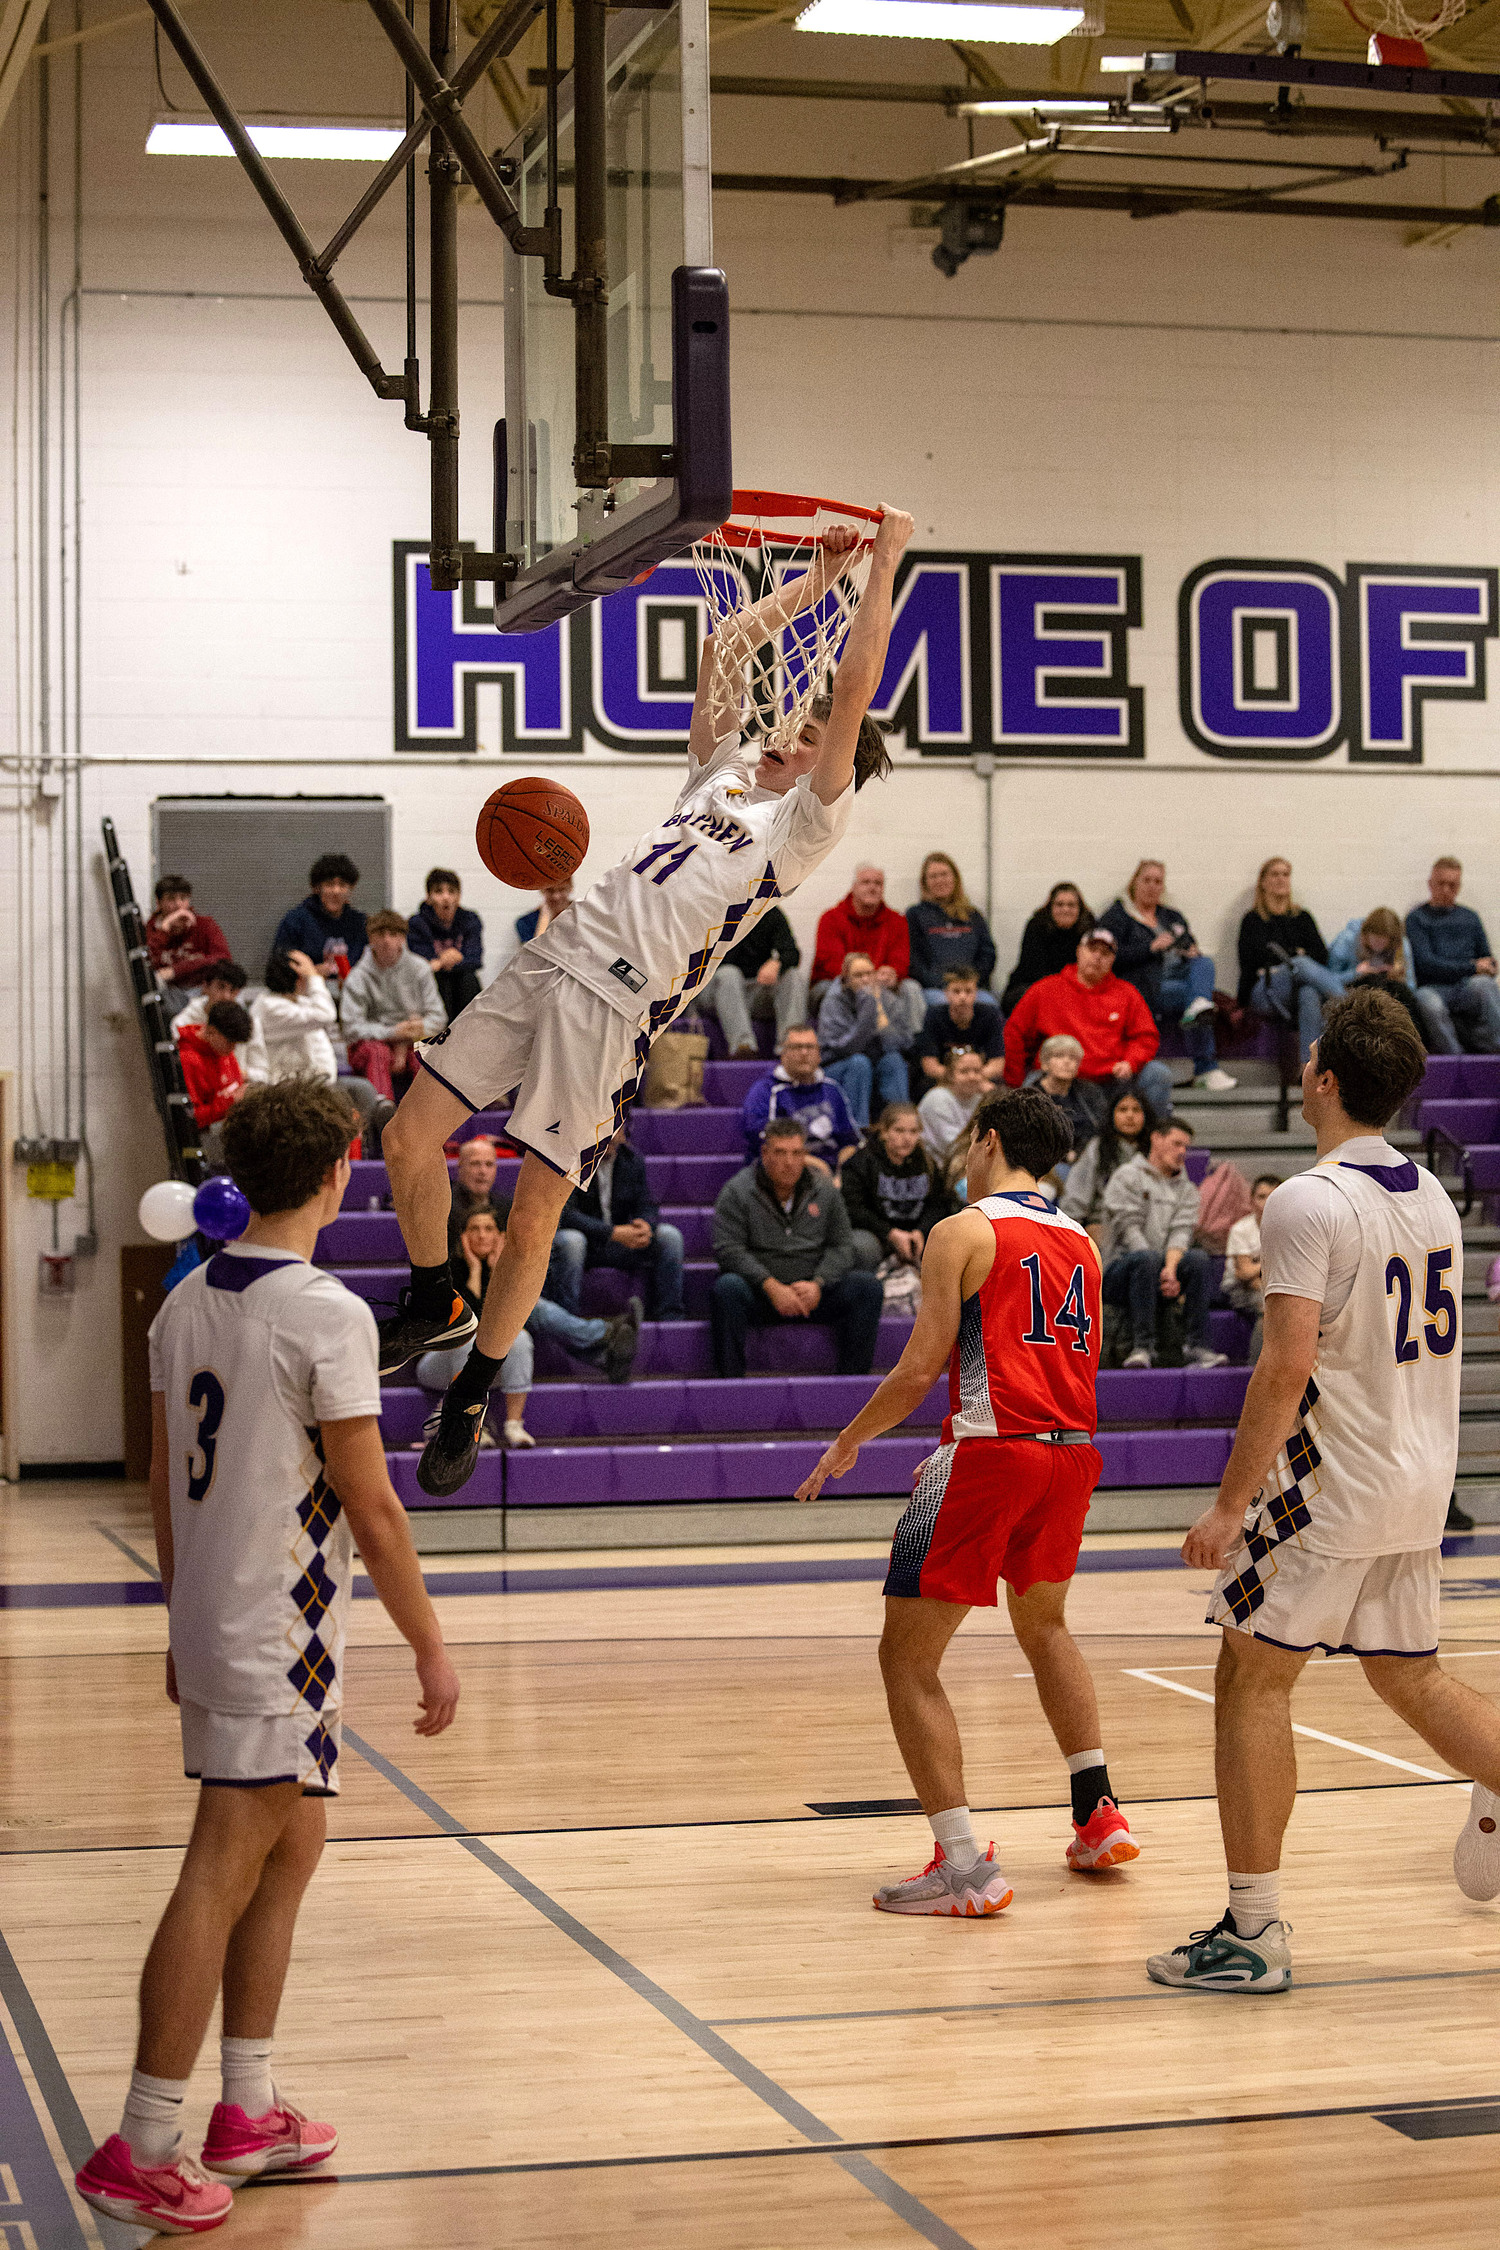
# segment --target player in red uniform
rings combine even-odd
[[[1001,1911],[1014,1895],[990,1845],[980,1848],[965,1799],[961,1741],[938,1671],[949,1641],[971,1606],[997,1606],[997,1580],[1005,1579],[1010,1619],[1071,1777],[1074,1836],[1065,1853],[1070,1867],[1086,1872],[1121,1864],[1139,1855],[1109,1783],[1094,1683],[1064,1620],[1064,1607],[1101,1461],[1094,1444],[1101,1293],[1100,1257],[1089,1235],[1039,1194],[1036,1181],[1067,1154],[1068,1132],[1054,1103],[1036,1088],[987,1097],[976,1114],[968,1172],[969,1207],[933,1228],[924,1256],[922,1306],[900,1363],[825,1453],[796,1496],[807,1501],[853,1466],[861,1443],[901,1423],[948,1365],[951,1403],[940,1447],[922,1466],[893,1542],[880,1659],[895,1738],[936,1839],[933,1859],[921,1875],[877,1889],[873,1904],[887,1912],[979,1916]]]

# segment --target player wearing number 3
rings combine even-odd
[[[1067,1155],[1067,1130],[1055,1105],[1036,1088],[989,1096],[975,1114],[968,1175],[969,1208],[933,1228],[923,1260],[923,1296],[913,1333],[897,1367],[823,1457],[796,1496],[806,1502],[854,1466],[861,1443],[906,1419],[947,1365],[951,1403],[941,1445],[917,1472],[913,1499],[897,1527],[886,1585],[886,1624],[879,1652],[893,1730],[936,1841],[933,1859],[921,1875],[876,1890],[875,1907],[897,1913],[973,1917],[997,1913],[1013,1896],[990,1845],[980,1848],[965,1801],[960,1735],[938,1673],[947,1645],[971,1606],[994,1607],[999,1579],[1005,1579],[1010,1619],[1071,1777],[1074,1835],[1065,1857],[1080,1873],[1114,1867],[1139,1854],[1112,1796],[1092,1679],[1064,1621],[1064,1607],[1101,1461],[1094,1444],[1102,1271],[1093,1240],[1038,1192],[1037,1180]]]
[[[560,1215],[574,1186],[586,1186],[633,1098],[652,1042],[772,903],[793,891],[841,839],[857,788],[890,768],[883,735],[867,715],[885,667],[895,568],[914,527],[908,514],[885,510],[874,539],[870,573],[827,696],[812,693],[751,766],[742,736],[746,662],[795,618],[821,601],[860,550],[856,532],[840,525],[826,534],[812,569],[767,596],[705,642],[688,743],[689,776],[670,815],[636,840],[619,864],[561,914],[438,1037],[419,1046],[423,1069],[384,1132],[383,1147],[413,1278],[400,1314],[381,1327],[381,1372],[391,1372],[417,1352],[462,1343],[477,1332],[474,1316],[453,1292],[447,1264],[448,1183],[443,1144],[474,1111],[515,1095],[507,1136],[525,1151],[505,1238],[477,1326],[478,1345],[446,1393],[439,1425],[418,1466],[422,1489],[442,1497],[471,1475],[490,1382],[538,1300]]]
[[[1317,1131],[1317,1164],[1273,1192],[1262,1219],[1265,1337],[1217,1501],[1190,1530],[1182,1551],[1188,1566],[1219,1571],[1207,1617],[1225,1628],[1215,1690],[1217,1793],[1228,1868],[1228,1908],[1218,1924],[1147,1964],[1152,1979],[1182,1989],[1271,1993],[1291,1986],[1292,1966],[1279,1900],[1280,1844],[1297,1792],[1289,1694],[1314,1648],[1357,1655],[1374,1690],[1448,1763],[1475,1782],[1468,1821],[1453,1855],[1456,1880],[1471,1899],[1500,1895],[1500,1712],[1437,1664],[1442,1532],[1457,1461],[1464,1247],[1458,1215],[1439,1182],[1388,1144],[1382,1130],[1422,1079],[1426,1056],[1409,1018],[1388,995],[1364,989],[1332,1006],[1302,1074],[1303,1116]]]

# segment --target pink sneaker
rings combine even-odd
[[[330,2124],[313,2122],[289,2105],[281,2104],[257,2118],[249,2118],[240,2107],[219,2102],[213,2110],[202,2154],[202,2164],[216,2174],[239,2178],[305,2170],[324,2161],[338,2146],[338,2132]]]
[[[204,2233],[221,2225],[233,2209],[233,2195],[223,2183],[210,2179],[196,2159],[182,2155],[166,2166],[139,2166],[126,2140],[117,2132],[100,2145],[74,2177],[78,2193],[96,2211],[129,2224],[165,2234],[182,2235]]]
[[[1139,1856],[1139,1846],[1132,1836],[1124,1816],[1109,1798],[1102,1798],[1085,1826],[1074,1825],[1073,1839],[1066,1849],[1067,1865],[1075,1871],[1095,1871],[1125,1864]]]

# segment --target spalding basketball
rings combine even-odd
[[[492,793],[480,811],[475,838],[482,863],[502,882],[517,889],[534,890],[569,879],[581,864],[589,844],[589,821],[579,797],[562,784],[533,776],[514,779]]]

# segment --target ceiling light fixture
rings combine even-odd
[[[258,153],[268,159],[303,159],[384,162],[403,141],[403,128],[379,126],[248,124],[246,130]],[[211,122],[159,120],[152,125],[146,145],[147,153],[186,156],[234,156],[224,131]]]
[[[1001,116],[1016,117],[1036,116],[1049,119],[1056,117],[1109,116],[1111,104],[1107,98],[1027,98],[1005,97],[962,102],[955,105],[955,114],[961,117]]]
[[[812,0],[796,19],[796,29],[812,32],[1038,46],[1051,46],[1083,22],[1086,10],[1081,6],[1011,5],[998,0]]]
[[[1068,97],[986,98],[957,104],[953,113],[961,117],[998,116],[1033,119],[1040,127],[1055,126],[1086,133],[1107,132],[1172,132],[1176,122],[1160,105],[1128,102],[1117,99]]]
[[[1146,58],[1143,54],[1127,55],[1106,55],[1099,58],[1097,67],[1101,73],[1125,73],[1138,74],[1144,70]]]

